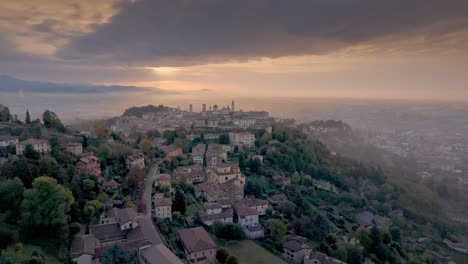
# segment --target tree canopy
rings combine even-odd
[[[57,130],[61,132],[65,132],[66,130],[65,126],[63,124],[56,114],[53,112],[49,110],[46,110],[43,114],[43,120],[44,126],[48,128],[52,128]]]
[[[32,185],[32,189],[27,189],[24,193],[24,199],[21,205],[21,219],[24,224],[41,225],[47,225],[66,224],[68,219],[67,213],[70,211],[70,206],[75,202],[72,193],[68,189],[57,183],[55,179],[45,176],[43,176],[35,179]]]

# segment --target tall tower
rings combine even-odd
[[[203,104],[202,107],[202,112],[206,112],[206,104]]]
[[[191,103],[189,106],[189,112],[192,113],[193,111],[193,106]]]
[[[232,100],[231,107],[231,111],[234,112],[235,112],[235,105],[234,100]]]

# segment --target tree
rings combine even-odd
[[[70,206],[75,202],[72,193],[67,189],[61,185],[54,179],[46,176],[43,176],[35,179],[32,185],[32,189],[29,189],[24,192],[24,199],[21,205],[21,219],[24,224],[41,225],[59,225],[67,223],[68,216],[67,214],[70,210]]]
[[[184,215],[185,215],[186,211],[186,205],[185,196],[181,188],[177,188],[174,198],[174,202],[172,206],[172,211],[177,211]]]
[[[0,105],[0,122],[7,122],[11,120],[11,115],[8,107],[6,107],[2,105]]]
[[[271,135],[267,132],[265,132],[261,137],[259,140],[260,144],[263,145],[267,143],[271,140]]]
[[[94,131],[97,137],[100,138],[107,138],[109,134],[109,130],[108,129],[104,123],[103,121],[98,121],[94,123]]]
[[[90,191],[94,189],[95,187],[95,182],[93,180],[89,179],[84,179],[83,182],[83,190],[86,191]]]
[[[396,242],[400,242],[401,240],[401,236],[400,229],[398,228],[399,227],[394,226],[390,227],[389,231],[391,235],[392,240]]]
[[[126,182],[127,187],[129,188],[131,192],[134,192],[137,188],[140,183],[143,179],[145,175],[145,173],[144,169],[139,167],[140,166],[133,166],[127,175]]]
[[[218,143],[221,144],[226,144],[226,145],[230,144],[230,139],[228,134],[226,133],[224,133],[220,135],[218,139]]]
[[[247,181],[247,182],[244,188],[245,190],[245,195],[252,195],[258,198],[262,197],[264,192],[263,186],[258,182],[254,181]]]
[[[372,252],[375,252],[376,249],[381,246],[383,242],[382,235],[376,224],[374,224],[371,229],[370,232],[370,237],[372,241],[371,248]]]
[[[106,160],[110,158],[112,154],[112,149],[109,145],[105,144],[101,144],[97,150],[96,156],[102,160]]]
[[[151,150],[152,144],[151,140],[147,139],[149,138],[145,138],[141,140],[139,144],[139,148],[144,152],[146,153],[147,152],[150,150]]]
[[[216,254],[216,258],[220,264],[224,264],[225,263],[227,258],[228,258],[230,253],[229,252],[226,248],[222,247],[218,249],[217,248]]]
[[[31,123],[31,119],[30,114],[28,108],[26,112],[25,123],[30,124]]]
[[[63,124],[56,114],[54,112],[47,110],[43,113],[43,122],[45,127],[55,129],[61,132],[65,132],[66,130],[65,126]]]
[[[24,157],[29,159],[38,160],[40,157],[40,153],[35,150],[31,144],[27,144],[24,149],[23,152]]]
[[[242,226],[238,224],[230,223],[223,224],[222,222],[216,221],[215,222],[213,226],[213,230],[215,234],[217,237],[229,240],[240,240],[245,239],[246,236]]]
[[[70,224],[69,231],[70,229],[70,236],[73,237],[81,231],[81,224],[77,222],[72,222],[74,223]]]
[[[106,252],[100,259],[100,263],[103,264],[137,264],[139,263],[139,259],[137,250],[133,249],[129,250],[124,249],[117,245],[113,245],[115,246],[110,247]]]
[[[10,222],[16,222],[16,221],[20,214],[20,206],[23,199],[24,188],[23,184],[19,178],[16,178],[0,183],[0,212],[5,214],[8,218],[6,220]]]
[[[259,173],[262,163],[261,163],[260,159],[256,158],[250,160],[250,167],[251,171],[255,173]]]
[[[357,236],[359,240],[361,245],[365,248],[367,252],[370,252],[372,247],[372,240],[370,232],[368,229],[360,227],[357,231]]]
[[[362,247],[353,246],[349,246],[347,250],[347,263],[350,264],[359,264],[363,262],[363,260],[364,260]]]
[[[230,255],[232,256],[230,256],[227,258],[225,263],[228,264],[239,264],[239,259],[238,261],[237,257]]]
[[[246,163],[245,159],[245,155],[244,153],[240,153],[239,156],[239,166],[242,172],[245,172]]]
[[[28,129],[26,128],[27,129],[23,129],[22,133],[20,134],[19,139],[21,141],[23,141],[27,139],[31,138],[31,135]]]
[[[269,233],[269,236],[272,238],[276,245],[280,245],[282,243],[283,239],[287,232],[287,227],[285,223],[278,219],[270,219],[266,221],[266,227]]]

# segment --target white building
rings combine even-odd
[[[5,147],[11,145],[15,145],[19,143],[18,137],[11,136],[7,135],[0,135],[0,147]]]
[[[83,152],[82,144],[80,143],[68,143],[66,146],[66,150],[70,153],[76,156],[81,155]]]
[[[250,128],[256,125],[256,121],[255,119],[247,118],[241,118],[239,119],[234,119],[233,122],[234,125],[239,128],[245,129]]]
[[[230,143],[236,145],[240,145],[238,144],[244,145],[248,147],[252,147],[255,146],[255,136],[253,133],[247,132],[243,132],[239,133],[231,132],[230,134],[229,132]]]
[[[171,198],[157,198],[155,199],[154,200],[154,212],[153,214],[156,218],[161,219],[172,218],[172,202]]]
[[[248,207],[242,206],[235,206],[236,218],[237,222],[241,225],[246,228],[259,224],[259,215],[257,211],[257,210]]]
[[[27,145],[32,145],[33,149],[38,152],[42,154],[45,154],[50,152],[51,151],[51,147],[47,140],[41,139],[27,139],[16,144],[16,154],[18,155],[22,155]]]

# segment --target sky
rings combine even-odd
[[[332,97],[443,100],[468,100],[468,0],[398,0],[386,1],[364,0],[235,0],[34,0],[0,0],[0,73],[23,79],[54,82],[132,85],[184,91],[210,90],[214,93],[256,96]]]

